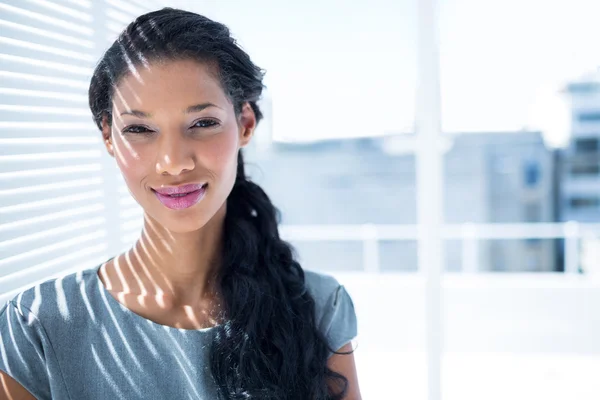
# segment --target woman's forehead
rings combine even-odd
[[[127,110],[145,108],[151,109],[158,108],[177,108],[187,103],[186,108],[192,104],[208,102],[223,107],[229,102],[218,80],[210,67],[204,64],[189,60],[178,60],[169,62],[151,63],[147,66],[140,66],[132,73],[126,74],[119,82],[115,88],[113,99],[113,105],[119,110]]]

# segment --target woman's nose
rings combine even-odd
[[[193,170],[195,166],[194,155],[192,147],[188,144],[177,133],[176,137],[165,135],[162,137],[165,139],[157,141],[158,149],[158,154],[156,164],[156,172],[162,175],[166,174],[171,175],[178,175],[185,171]]]

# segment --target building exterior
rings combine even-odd
[[[397,143],[407,138],[402,136],[333,140],[310,143],[275,143],[265,152],[253,147],[247,148],[248,171],[252,178],[263,187],[281,211],[283,224],[415,224],[417,212],[415,177],[415,158],[412,152],[398,151]],[[553,222],[555,217],[554,195],[553,154],[545,145],[540,132],[520,132],[476,133],[448,135],[448,146],[445,156],[444,220],[449,224],[476,223]],[[555,271],[555,245],[553,240],[494,240],[478,242],[478,270],[489,271]],[[362,270],[362,244],[354,242],[294,242],[304,266],[329,270]],[[417,266],[417,245],[415,241],[381,241],[380,246],[380,268],[384,271],[415,271]],[[450,271],[462,270],[462,242],[451,240],[446,242],[446,268]]]
[[[583,77],[567,86],[564,91],[570,103],[571,113],[571,133],[568,145],[557,152],[557,216],[558,221],[574,221],[586,223],[600,223],[600,71]],[[596,235],[584,234],[579,244],[581,255],[579,269],[587,274],[600,274],[600,263],[597,258],[600,253],[600,238]],[[557,252],[559,260],[564,258],[561,245]]]
[[[600,222],[600,81],[595,77],[588,77],[568,85],[565,91],[571,103],[571,139],[568,146],[559,152],[560,170],[559,184],[560,188],[559,205],[559,221]]]

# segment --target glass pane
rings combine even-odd
[[[258,65],[265,70],[266,93],[260,104],[266,116],[258,128],[252,145],[246,148],[247,171],[281,211],[282,233],[295,247],[303,267],[333,275],[346,286],[354,301],[360,327],[356,356],[363,398],[417,398],[425,396],[425,369],[423,347],[424,314],[421,284],[409,272],[416,272],[416,246],[414,238],[386,240],[382,235],[381,226],[416,223],[415,174],[415,155],[395,139],[412,133],[414,109],[416,69],[416,2],[411,0],[362,2],[315,1],[287,2],[261,0],[257,2],[220,2],[206,11],[208,15],[227,24]],[[421,362],[420,377],[399,388],[390,388],[389,382],[395,378],[398,370],[415,371],[414,360]],[[422,352],[412,356],[416,347]]]
[[[447,0],[440,2],[441,88],[444,135],[453,143],[445,154],[445,218],[447,225],[447,250],[460,254],[460,269],[449,272],[444,281],[444,399],[595,398],[600,388],[585,374],[600,363],[600,352],[592,335],[600,334],[600,325],[585,308],[600,292],[590,278],[597,270],[598,226],[600,219],[600,73],[600,55],[595,49],[600,27],[595,21],[600,6],[587,0],[544,2],[540,0],[516,1]]]

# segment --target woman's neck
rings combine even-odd
[[[223,238],[224,212],[218,212],[200,231],[181,233],[170,232],[147,217],[144,218],[144,226],[141,237],[130,250],[114,261],[114,270],[122,283],[120,288],[124,292],[157,298],[167,308],[174,308],[186,305],[193,307],[217,296],[215,284],[215,277],[220,266]]]

